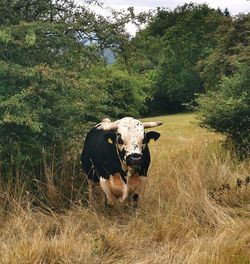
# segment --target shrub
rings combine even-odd
[[[0,127],[0,143],[1,147],[0,152],[2,162],[2,166],[8,166],[11,157],[15,165],[23,165],[27,162],[35,166],[41,164],[42,154],[45,148],[48,150],[55,149],[59,156],[69,150],[71,145],[83,138],[84,131],[91,122],[96,122],[101,118],[97,113],[97,109],[101,104],[101,91],[92,90],[89,84],[78,73],[67,71],[61,68],[53,68],[42,65],[38,65],[32,68],[28,67],[21,67],[17,65],[10,65],[2,61],[0,64]]]
[[[199,112],[199,119],[202,126],[224,134],[232,141],[241,157],[245,156],[250,154],[250,92],[249,88],[250,80],[250,67],[246,64],[241,64],[235,74],[229,77],[225,77],[219,84],[217,91],[211,91],[206,94],[199,96],[197,100]]]
[[[146,78],[137,74],[130,74],[125,71],[114,69],[107,75],[106,80],[106,84],[104,88],[109,96],[106,103],[110,106],[107,112],[107,115],[119,118],[126,116],[130,116],[139,117],[147,110],[147,106],[145,105],[146,95],[146,91],[148,84]]]

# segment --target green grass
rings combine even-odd
[[[173,143],[173,145],[178,144],[187,143],[193,140],[199,140],[204,141],[209,140],[218,140],[223,139],[223,136],[207,131],[201,128],[197,124],[197,120],[195,119],[195,115],[190,113],[184,114],[177,114],[173,115],[165,116],[154,117],[149,119],[142,119],[146,121],[152,120],[153,121],[159,120],[163,122],[163,126],[156,128],[158,132],[162,132],[161,141],[164,141],[164,145]]]

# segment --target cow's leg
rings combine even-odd
[[[121,202],[122,202],[127,198],[128,192],[127,186],[123,179],[122,178],[120,174],[121,173],[116,173],[110,177],[110,181],[111,189],[112,194]]]
[[[128,182],[129,201],[130,207],[131,205],[134,209],[135,208],[138,206],[139,199],[142,194],[143,193],[145,188],[146,178],[145,176],[141,176],[137,173],[134,173],[129,177]]]
[[[101,177],[100,178],[100,186],[104,193],[105,193],[107,201],[107,203],[109,206],[113,206],[114,204],[115,198],[111,190],[110,180],[109,179],[105,179]]]

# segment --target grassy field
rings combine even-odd
[[[156,143],[151,145],[152,162],[145,193],[138,210],[134,212],[125,206],[116,207],[109,213],[102,210],[96,210],[80,203],[72,203],[71,208],[58,211],[32,206],[28,193],[19,197],[8,194],[5,187],[1,193],[1,199],[7,201],[3,197],[8,196],[8,209],[4,202],[0,214],[0,263],[111,263],[149,263],[168,263],[219,264],[230,263],[235,264],[250,263],[250,186],[245,182],[245,178],[250,175],[250,162],[238,162],[219,146],[224,137],[204,130],[195,125],[194,114],[179,114],[181,115],[163,116],[149,119],[164,121],[164,126],[154,129],[161,133],[161,138]],[[21,183],[17,183],[16,193],[21,187],[23,195],[26,189]],[[52,199],[59,199],[58,194]],[[67,176],[72,175],[69,170]]]

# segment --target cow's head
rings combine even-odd
[[[141,123],[140,121],[130,117],[126,117],[114,122],[103,122],[96,128],[101,129],[110,132],[105,134],[105,140],[111,144],[115,144],[119,157],[123,164],[131,168],[136,168],[140,167],[142,160],[143,154],[143,150],[148,143],[156,140],[160,137],[160,133],[152,131],[145,133],[143,129],[159,126],[163,124],[160,122],[151,122]]]

